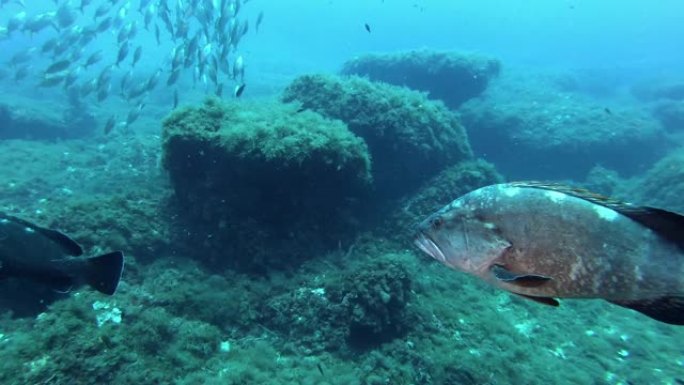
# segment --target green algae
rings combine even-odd
[[[499,170],[510,178],[523,179],[584,179],[589,170],[597,165],[613,169],[626,177],[641,172],[665,153],[672,146],[665,131],[655,119],[638,104],[627,104],[608,108],[591,97],[560,91],[539,75],[515,76],[504,76],[491,85],[482,97],[467,102],[459,110],[473,147],[477,153],[496,165]]]
[[[298,105],[302,109],[310,109],[332,119],[340,119],[348,125],[350,130],[366,141],[373,160],[374,180],[377,193],[382,199],[398,197],[412,190],[413,186],[440,171],[445,167],[462,160],[471,159],[472,153],[465,132],[457,116],[448,110],[443,103],[429,100],[423,93],[382,83],[374,83],[358,77],[341,77],[321,75],[305,75],[294,80],[283,93],[282,101]]]
[[[410,247],[409,227],[414,221],[470,189],[502,179],[491,166],[481,161],[450,164],[403,199],[393,202],[396,212],[367,232],[355,233],[303,262],[299,268],[246,274],[227,269],[208,269],[185,250],[189,245],[205,253],[205,241],[182,245],[176,233],[152,232],[161,222],[175,228],[200,232],[204,229],[175,222],[163,204],[171,190],[161,182],[155,169],[145,166],[134,170],[122,162],[105,163],[114,153],[75,143],[24,147],[19,143],[2,142],[0,156],[13,161],[2,165],[19,189],[1,197],[3,206],[62,228],[93,251],[119,245],[133,249],[134,260],[129,259],[120,291],[112,298],[83,289],[57,301],[38,317],[10,319],[6,311],[0,319],[0,382],[10,384],[331,384],[558,384],[575,383],[620,384],[634,383],[673,384],[682,381],[683,357],[678,342],[684,338],[682,330],[647,319],[634,312],[599,301],[567,300],[556,310],[497,291],[474,278],[452,271]],[[634,186],[633,197],[653,198],[653,203],[676,203],[680,158],[674,154]],[[356,323],[384,330],[400,330],[365,347],[351,343],[349,329]],[[264,228],[245,222],[219,228],[252,240],[249,258],[265,255],[263,239],[253,236]],[[130,163],[136,163],[133,151],[149,166],[160,152],[151,141],[130,152],[129,141],[115,147]],[[95,301],[121,309],[122,324],[105,323],[98,328]],[[79,179],[89,186],[70,195],[57,193]],[[395,313],[384,299],[396,296],[403,307]],[[598,170],[596,180],[609,180],[612,174]],[[311,231],[305,240],[314,242],[323,235]],[[47,162],[55,165],[39,176]],[[144,252],[146,240],[155,252]],[[66,173],[60,171],[65,165],[75,169]],[[31,161],[24,165],[18,160],[24,156]],[[112,175],[124,185],[110,183]],[[320,289],[324,288],[326,301],[322,301]],[[217,258],[224,257],[216,245]],[[96,192],[89,198],[83,191]],[[217,242],[226,251],[231,247]]]
[[[643,204],[684,213],[684,202],[681,200],[684,193],[684,149],[679,148],[661,159],[650,169],[646,173],[639,177],[633,179],[631,185],[626,190],[625,194],[633,198],[635,203]]]
[[[363,142],[352,134],[340,123],[323,119],[318,115],[308,111],[298,112],[289,107],[277,104],[266,105],[222,104],[215,99],[209,99],[199,108],[188,107],[174,111],[164,122],[164,166],[173,173],[174,142],[180,140],[203,142],[210,146],[215,146],[225,153],[238,160],[245,159],[254,162],[263,162],[276,167],[305,167],[308,162],[320,162],[339,172],[351,167],[360,180],[370,181],[370,160]]]
[[[327,119],[311,111],[299,111],[291,106],[276,103],[259,105],[229,103],[224,104],[210,98],[202,106],[185,108],[174,112],[164,121],[163,140],[163,165],[168,171],[174,191],[174,206],[184,221],[198,230],[186,233],[187,237],[178,241],[192,246],[186,250],[209,264],[234,267],[254,271],[270,266],[287,267],[313,255],[342,238],[355,227],[355,215],[361,214],[360,201],[369,191],[372,181],[370,156],[363,140],[351,133],[343,123]],[[325,226],[329,229],[323,238],[319,229]],[[195,245],[203,245],[201,251]]]
[[[370,80],[408,87],[412,89],[427,92],[431,99],[440,99],[451,108],[457,108],[464,102],[479,95],[484,91],[491,79],[499,75],[501,64],[498,60],[480,55],[455,52],[443,52],[423,49],[396,53],[368,54],[350,60],[343,64],[341,73],[347,75],[355,75],[369,78]]]

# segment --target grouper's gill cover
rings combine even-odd
[[[502,289],[545,304],[559,305],[555,298],[601,298],[622,306],[636,310],[662,322],[684,325],[684,237],[684,217],[661,209],[639,207],[566,186],[533,182],[518,182],[487,186],[460,197],[419,224],[415,242],[420,249],[450,267],[476,276]]]

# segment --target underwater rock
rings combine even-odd
[[[140,262],[148,262],[168,253],[172,249],[171,240],[171,214],[166,207],[166,197],[146,197],[142,195],[136,196],[131,194],[127,195],[104,197],[84,197],[70,200],[61,205],[50,210],[50,225],[74,236],[88,250],[98,247],[106,246],[111,249],[126,250],[128,259],[134,257]]]
[[[375,233],[381,232],[382,237],[395,240],[401,243],[407,243],[413,238],[414,226],[422,219],[458,197],[476,189],[492,184],[500,183],[504,181],[503,177],[499,174],[493,165],[483,160],[479,159],[471,161],[465,161],[449,167],[422,184],[416,192],[397,202],[386,225],[378,228]]]
[[[306,75],[295,79],[285,90],[282,99],[286,102],[295,102],[301,110],[312,110],[332,119],[339,119],[346,123],[351,131],[366,141],[373,160],[373,179],[377,196],[381,199],[399,197],[412,190],[423,181],[450,165],[473,157],[465,132],[457,116],[447,109],[441,102],[428,100],[423,94],[402,88],[381,83],[374,83],[358,77],[347,78],[319,75]]]
[[[371,162],[365,143],[347,129],[342,122],[329,120],[312,111],[296,111],[295,107],[278,104],[253,104],[239,103],[221,104],[217,99],[209,99],[203,105],[175,110],[163,123],[163,165],[169,173],[175,196],[174,208],[183,216],[181,227],[193,255],[208,263],[232,266],[249,270],[260,270],[267,266],[291,267],[298,260],[314,256],[328,245],[336,245],[344,234],[356,225],[355,213],[359,213],[361,200],[371,185]]]
[[[647,205],[681,213],[684,213],[684,202],[681,197],[684,196],[684,148],[679,148],[668,155],[659,161],[644,174],[634,179],[623,195],[631,197],[632,202],[636,202],[642,205]]]
[[[658,119],[666,130],[672,132],[680,132],[684,131],[684,99],[681,101],[664,101],[657,104],[653,111],[653,116]]]
[[[5,104],[0,104],[0,139],[56,140],[59,139],[70,139],[83,137],[93,132],[95,128],[94,119],[88,115],[78,114],[72,109],[67,110],[63,117],[53,116],[43,111],[31,108],[27,108]]]
[[[643,81],[635,85],[631,89],[631,93],[637,98],[642,101],[669,100],[680,101],[684,100],[684,82],[671,79],[648,79],[647,81]]]
[[[590,191],[609,197],[616,197],[621,186],[624,182],[620,177],[618,173],[614,171],[598,165],[589,171],[583,184],[583,187]]]
[[[583,179],[591,168],[598,164],[613,169],[622,175],[629,176],[641,171],[662,156],[670,144],[661,126],[651,117],[635,107],[608,109],[592,100],[577,95],[558,92],[541,83],[515,84],[508,83],[489,90],[486,97],[466,103],[460,110],[463,121],[475,152],[495,165],[503,174],[512,179]]]
[[[404,335],[415,325],[416,315],[409,305],[412,296],[412,283],[409,272],[403,264],[390,261],[391,255],[381,257],[381,261],[369,262],[359,265],[353,270],[333,279],[329,280],[319,287],[301,287],[293,293],[288,293],[275,297],[268,302],[263,313],[263,324],[272,330],[282,333],[295,340],[313,352],[327,351],[344,353],[354,349],[369,349]]]
[[[499,74],[501,65],[498,60],[471,54],[464,54],[456,52],[441,52],[424,50],[387,54],[369,54],[347,61],[340,72],[345,75],[356,75],[366,77],[373,81],[378,81],[400,86],[404,86],[415,90],[427,92],[430,99],[440,99],[450,108],[457,108],[464,102],[481,94],[487,87],[491,79]]]

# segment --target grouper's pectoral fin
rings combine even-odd
[[[661,322],[676,325],[684,325],[684,297],[680,296],[669,296],[654,299],[625,301],[608,301],[614,304],[637,311],[645,315]]]
[[[550,306],[557,307],[559,306],[559,302],[555,299],[550,297],[541,297],[531,296],[515,293],[517,295],[530,300],[546,305]]]
[[[552,279],[546,276],[533,274],[524,274],[512,272],[502,265],[496,264],[491,266],[490,270],[498,280],[512,284],[527,287],[537,287]]]

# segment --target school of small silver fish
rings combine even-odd
[[[33,14],[27,13],[26,0],[0,0],[0,13],[9,18],[0,28],[0,43],[21,34],[28,36],[36,45],[29,45],[6,58],[5,63],[10,70],[6,75],[16,82],[28,82],[37,87],[62,87],[70,98],[89,99],[100,104],[112,96],[120,97],[132,106],[124,122],[116,122],[116,116],[111,116],[105,125],[105,134],[119,125],[129,126],[137,120],[146,104],[147,96],[165,80],[166,87],[173,88],[173,108],[178,105],[178,82],[181,77],[191,75],[194,86],[204,87],[204,92],[221,96],[226,82],[236,83],[233,97],[239,97],[245,89],[245,60],[238,48],[250,29],[248,19],[242,17],[241,11],[248,0],[54,0],[54,10]],[[147,55],[148,61],[164,58],[156,68],[140,69],[139,62]],[[264,16],[262,11],[256,18],[253,30],[258,31]],[[143,38],[157,42],[155,48],[140,42]],[[168,52],[159,52],[162,44],[174,47]],[[102,43],[114,38],[114,45]],[[32,39],[38,34],[46,39]],[[36,65],[46,60],[48,64],[43,66]],[[141,16],[130,17],[137,11]]]

